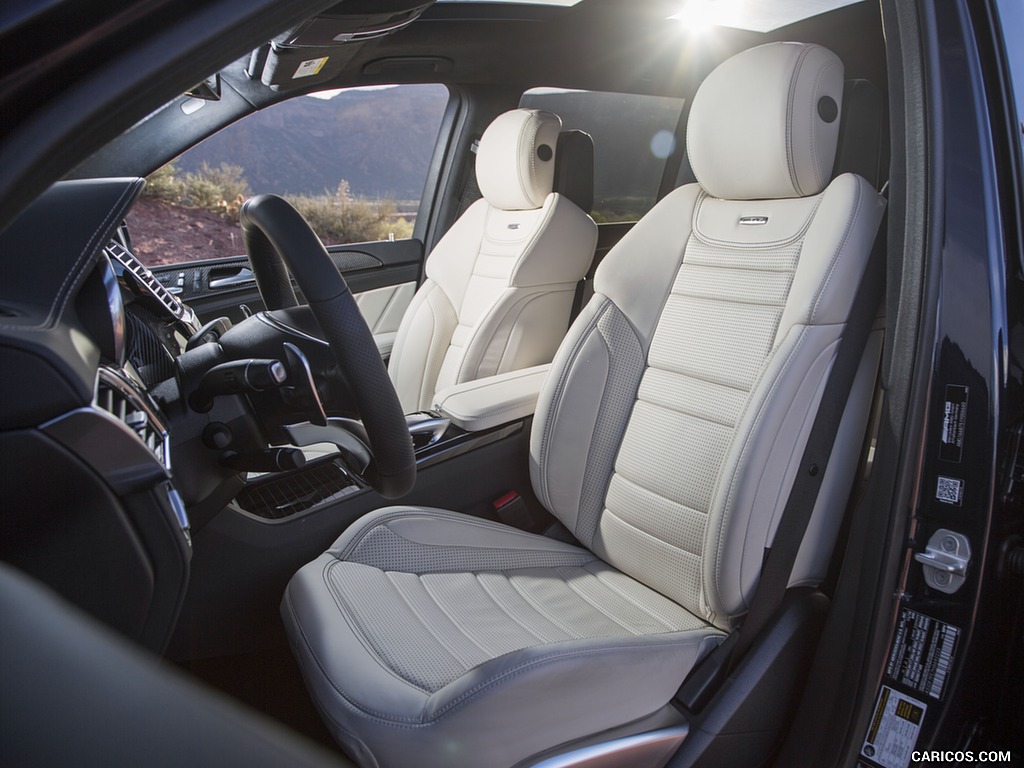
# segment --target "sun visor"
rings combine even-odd
[[[435,0],[347,0],[306,21],[252,53],[247,74],[268,86],[282,90],[301,88],[328,81],[341,72],[359,48],[358,44],[399,31],[417,19]]]

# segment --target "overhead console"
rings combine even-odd
[[[340,72],[358,49],[358,44],[399,31],[411,23],[433,4],[434,0],[344,0],[321,14],[306,21],[253,52],[248,69],[249,76],[275,89],[290,90],[328,81]]]

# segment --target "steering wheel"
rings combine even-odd
[[[403,410],[373,338],[343,277],[330,259],[322,243],[299,212],[286,201],[276,195],[259,195],[248,200],[242,207],[239,215],[243,238],[261,294],[268,309],[293,308],[298,302],[288,273],[294,276],[342,371],[346,372],[355,405],[362,418],[374,458],[364,473],[364,478],[382,497],[395,498],[408,492],[415,482],[416,466],[412,443]]]

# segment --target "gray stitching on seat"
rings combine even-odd
[[[550,511],[552,506],[548,484],[548,469],[547,465],[550,441],[554,427],[558,420],[558,412],[561,407],[561,402],[568,379],[582,348],[593,332],[598,322],[612,303],[606,296],[601,305],[595,312],[592,318],[578,336],[568,357],[565,364],[562,368],[550,399],[549,414],[542,433],[538,461],[540,470],[539,477],[542,487],[538,489],[541,500]]]
[[[606,618],[611,622],[625,630],[634,636],[645,636],[646,633],[641,632],[625,624],[613,615],[594,602],[586,595],[578,589],[576,589],[564,573],[565,567],[554,568],[555,573],[566,588],[593,608],[598,613]]]
[[[520,627],[528,634],[534,637],[538,642],[538,644],[547,644],[549,641],[539,635],[512,613],[510,609],[503,605],[487,586],[480,578],[480,573],[472,574],[483,591],[499,610]],[[505,577],[505,573],[498,573],[494,574]]]
[[[816,216],[817,210],[821,203],[820,194],[808,213],[807,217],[795,233],[787,237],[777,240],[768,240],[749,242],[721,239],[710,236],[700,230],[698,226],[699,220],[699,210],[707,200],[719,200],[702,191],[699,196],[693,210],[691,226],[691,235],[702,244],[710,246],[726,246],[738,250],[760,250],[777,248],[800,241],[805,235]],[[681,263],[685,262],[685,250],[684,258]],[[739,268],[730,266],[725,268]]]
[[[437,607],[451,623],[454,628],[489,658],[493,658],[499,654],[484,647],[471,636],[466,631],[463,626],[456,622],[447,609],[443,606],[438,598],[421,576],[416,576],[425,591]],[[472,668],[469,664],[461,660],[447,644],[439,638],[436,638],[449,652],[467,668]]]
[[[589,563],[582,568],[593,574],[598,581],[603,586],[616,594],[650,617],[656,622],[666,627],[666,630],[671,632],[684,631],[674,627],[665,620],[635,600],[612,583],[600,572],[595,572],[589,568],[595,563]],[[698,621],[700,621],[699,617],[693,616]]]
[[[806,46],[800,53],[792,71],[786,111],[786,133],[785,137],[786,143],[787,161],[792,186],[799,196],[805,196],[799,181],[796,167],[792,128],[794,120],[794,113],[796,90],[796,86],[799,79],[799,75],[805,59],[815,46]]]
[[[701,510],[675,500],[643,486],[620,469],[614,473],[623,482],[628,483],[634,495],[641,498],[645,495],[666,501],[673,505],[702,516],[706,517],[710,514],[709,510]],[[624,524],[651,538],[668,545],[675,549],[698,557],[702,557],[702,552],[693,552],[683,547],[672,544],[661,537],[632,522],[625,519],[613,510],[606,507],[605,512],[614,517]]]
[[[397,674],[380,655],[366,636],[352,612],[350,605],[327,577],[330,570],[337,566],[338,561],[327,565],[322,572],[325,585],[334,600],[339,612],[344,620],[365,650],[376,660],[379,666],[393,678],[429,696],[430,691],[416,684]],[[331,679],[332,685],[339,686]],[[316,660],[319,666],[319,659]]]
[[[824,279],[819,286],[818,292],[808,318],[808,323],[813,323],[822,297],[825,293],[827,287],[853,230],[853,224],[858,218],[864,199],[862,184],[856,183],[857,198],[856,203],[851,212],[844,228],[843,236],[833,254]]]
[[[797,351],[801,348],[806,338],[807,328],[803,327],[800,332],[799,336],[782,367],[772,382],[768,390],[756,405],[757,413],[751,427],[747,430],[741,450],[736,465],[741,466],[750,446],[750,442],[765,412],[765,408],[796,356]],[[722,576],[722,541],[727,527],[726,523],[732,509],[739,473],[733,472],[725,500],[722,507],[722,517],[719,527],[717,543],[714,558],[715,565],[714,574],[714,586],[718,591]]]
[[[534,600],[529,594],[513,581],[511,574],[507,574],[508,582],[511,587],[517,592],[531,608],[552,624],[567,634],[571,639],[587,639],[586,637],[573,630],[559,621],[552,615],[542,608],[542,604]]]
[[[686,416],[691,418],[731,429],[735,428],[736,424],[695,413],[673,403],[664,402],[638,397],[639,400],[649,405],[674,413]],[[708,380],[704,382],[743,392],[750,392],[741,388],[727,384],[719,384],[713,381]],[[687,373],[675,371],[671,369],[649,366],[654,369],[676,375],[687,377]]]

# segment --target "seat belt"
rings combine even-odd
[[[793,568],[818,496],[856,373],[883,296],[887,215],[883,215],[871,252],[851,307],[851,311],[800,462],[800,469],[791,489],[770,549],[767,554],[749,611],[740,628],[729,635],[723,643],[698,666],[682,685],[674,700],[694,711],[701,709],[717,688],[720,678],[733,670],[777,611],[786,593]]]

